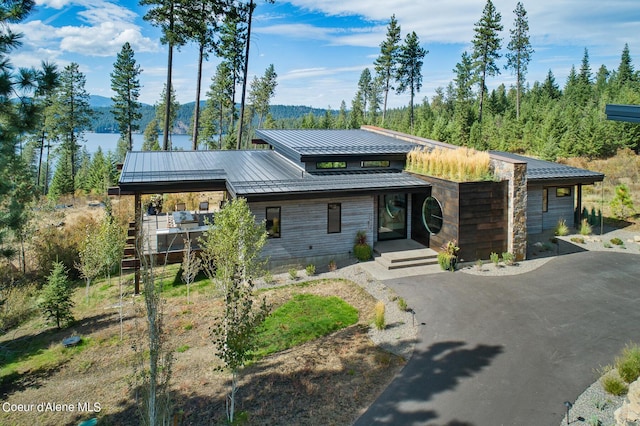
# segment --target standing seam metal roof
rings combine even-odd
[[[518,161],[523,161],[527,163],[527,181],[550,180],[560,180],[583,179],[587,181],[602,181],[604,178],[604,174],[557,163],[533,158],[511,153],[496,151],[492,151],[492,153]]]

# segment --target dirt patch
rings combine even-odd
[[[351,424],[385,388],[405,361],[374,346],[367,334],[375,299],[354,283],[342,280],[320,280],[314,283],[268,290],[263,293],[275,307],[297,293],[338,296],[358,309],[361,316],[357,324],[322,338],[265,358],[246,368],[240,382],[237,411],[246,411],[250,425],[275,424]],[[114,299],[86,311],[76,326],[63,332],[46,334],[43,346],[55,345],[74,331],[88,339],[86,348],[58,365],[46,365],[38,371],[20,371],[0,387],[0,399],[11,404],[36,404],[49,402],[63,404],[63,410],[43,412],[0,412],[0,424],[28,424],[49,425],[74,424],[96,415],[102,424],[125,425],[139,425],[135,390],[131,387],[134,353],[131,346],[137,343],[144,322],[140,316],[143,299],[137,296],[134,302],[126,305],[126,318],[123,323],[124,339],[120,342],[120,325],[117,310],[112,308]],[[222,305],[210,289],[191,296],[192,303],[187,306],[185,297],[170,298],[165,305],[169,347],[174,348],[173,379],[171,389],[179,424],[192,425],[223,423],[225,395],[228,389],[229,374],[213,371],[218,363],[208,328]],[[0,344],[11,345],[16,340],[16,335],[1,337]],[[21,338],[44,336],[31,327]],[[85,408],[99,402],[100,413],[86,412]]]

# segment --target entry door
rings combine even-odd
[[[430,232],[426,227],[423,218],[423,208],[425,201],[430,195],[430,193],[412,193],[411,238],[414,240],[428,247],[430,243]]]
[[[387,194],[378,196],[378,241],[397,239],[407,239],[407,194]]]

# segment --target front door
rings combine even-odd
[[[430,232],[427,228],[424,217],[425,211],[425,201],[430,197],[430,193],[414,193],[412,196],[411,235],[411,239],[412,239],[428,247],[430,243]]]
[[[407,239],[407,194],[386,194],[378,196],[378,241],[397,239]]]

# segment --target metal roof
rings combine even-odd
[[[568,184],[578,183],[589,184],[604,180],[604,174],[548,161],[533,158],[511,153],[498,151],[491,151],[491,153],[518,161],[522,161],[527,163],[527,181],[531,182],[540,181],[556,181]]]
[[[640,123],[640,106],[634,105],[607,104],[605,108],[605,112],[608,120],[620,121],[629,122]]]
[[[128,152],[119,183],[121,193],[140,192],[144,193],[197,190],[228,190],[232,195],[250,198],[264,198],[302,194],[313,196],[321,194],[344,194],[425,188],[430,186],[427,182],[398,171],[340,172],[311,175],[275,151],[269,150],[254,150],[250,151],[158,151]]]
[[[416,144],[398,139],[393,137],[358,129],[350,130],[327,130],[315,129],[293,130],[262,130],[256,130],[256,138],[260,139],[273,146],[275,150],[296,161],[305,161],[316,160],[329,157],[368,157],[398,155],[404,156],[416,146]]]

